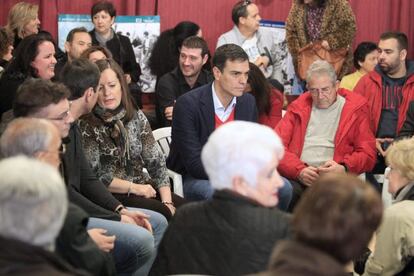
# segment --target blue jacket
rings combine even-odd
[[[215,128],[215,116],[213,99],[212,94],[212,82],[191,91],[179,97],[174,107],[174,113],[172,125],[172,140],[170,148],[170,152],[167,161],[167,167],[183,175],[188,174],[197,179],[208,179],[201,161],[201,151],[208,138]],[[255,100],[252,95],[246,93],[237,98],[235,109],[235,120],[240,120],[257,122],[257,110]]]

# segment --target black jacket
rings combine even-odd
[[[141,71],[140,66],[136,62],[136,58],[133,50],[132,45],[128,37],[114,32],[114,35],[112,39],[106,42],[106,47],[111,53],[113,58],[121,67],[126,74],[130,74],[132,82],[138,82]],[[95,35],[95,29],[94,29],[88,33],[92,36],[92,45],[100,45]]]
[[[0,81],[0,117],[5,112],[11,109],[12,109],[12,105],[18,88],[28,77],[22,74],[16,73],[11,73],[6,70],[2,75]]]
[[[239,195],[229,190],[221,190],[214,193],[212,200],[187,204],[180,208],[170,222],[159,247],[158,254],[151,271],[150,275],[191,274],[224,275],[241,275],[253,273],[265,270],[275,243],[289,236],[289,216],[276,208],[264,208],[248,198]]]
[[[87,272],[75,269],[61,259],[54,253],[47,251],[40,247],[29,244],[18,240],[5,238],[0,236],[0,275],[34,275],[38,276],[49,275],[57,276],[64,275],[90,275]]]
[[[65,219],[63,226],[56,240],[56,253],[73,266],[87,271],[93,275],[116,275],[114,262],[111,255],[100,250],[90,237],[87,231],[88,215],[80,208],[74,204],[70,203],[68,208],[68,212]]]
[[[92,170],[85,156],[81,140],[81,135],[78,127],[76,123],[74,123],[71,128],[67,139],[64,140],[70,141],[66,145],[66,151],[62,159],[63,173],[67,187],[70,201],[77,205],[87,212],[89,216],[99,218],[120,221],[120,216],[114,212],[117,206],[121,204],[108,190],[106,186],[100,181]]]

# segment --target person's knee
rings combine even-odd
[[[279,209],[286,211],[287,210],[292,197],[293,189],[291,183],[287,179],[282,177],[284,185],[283,186],[279,191],[279,206],[278,204]]]

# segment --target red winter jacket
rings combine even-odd
[[[370,122],[369,120],[370,127],[374,134],[374,136],[377,132],[380,119],[381,112],[382,106],[382,76],[375,70],[362,77],[355,87],[353,91],[363,96],[367,99],[370,117]],[[405,83],[402,93],[403,95],[403,99],[399,109],[397,128],[397,132],[396,134],[397,136],[405,120],[408,107],[409,103],[414,100],[414,73],[408,77]]]
[[[338,89],[338,94],[344,96],[346,101],[341,114],[340,120],[334,141],[335,147],[333,161],[344,164],[350,172],[358,174],[372,170],[376,161],[375,137],[369,128],[368,114],[368,110],[366,102],[363,97],[344,89]],[[297,179],[301,170],[308,166],[300,160],[303,148],[307,125],[309,121],[312,107],[312,99],[310,93],[306,92],[289,105],[287,112],[275,129],[281,138],[285,148],[285,155],[279,165],[278,170],[284,177],[292,179]]]

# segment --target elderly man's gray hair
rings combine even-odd
[[[54,244],[55,239],[61,229],[67,210],[68,202],[66,190],[63,180],[56,169],[49,165],[27,157],[19,156],[3,159],[0,163],[0,235],[6,238],[11,238],[48,249],[52,249]]]
[[[226,124],[215,130],[209,138],[202,151],[201,158],[205,169],[213,188],[218,189],[231,188],[233,177],[238,176],[243,177],[246,182],[254,188],[257,183],[257,174],[262,170],[271,162],[274,155],[279,160],[283,157],[284,149],[282,142],[274,130],[266,126],[260,125],[256,123],[241,121],[235,121]]]
[[[324,60],[315,60],[309,67],[306,74],[306,79],[307,83],[309,83],[312,77],[316,75],[318,76],[323,75],[328,75],[332,82],[332,84],[336,84],[337,78],[336,73],[334,67],[328,62]]]
[[[52,138],[52,134],[49,128],[54,127],[49,121],[44,119],[30,118],[18,118],[10,122],[0,139],[0,149],[2,157],[9,157],[19,155],[19,154],[27,156],[34,157],[37,152],[46,150],[51,142]]]

